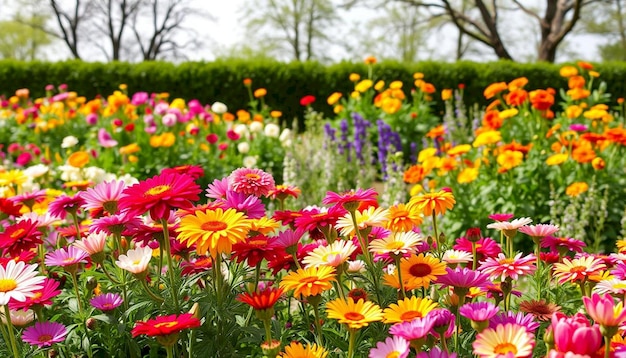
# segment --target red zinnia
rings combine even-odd
[[[240,242],[233,245],[232,250],[232,255],[239,264],[246,259],[249,266],[254,267],[264,259],[269,260],[274,256],[270,249],[268,237],[264,235],[257,235],[257,236],[246,238],[245,242]]]
[[[195,165],[180,165],[182,166],[178,166],[171,168],[167,168],[163,169],[162,173],[166,173],[173,172],[181,174],[185,174],[191,176],[194,180],[204,176],[204,170],[202,167]]]
[[[0,198],[0,219],[7,218],[5,217],[12,216],[17,217],[21,216],[20,210],[22,205],[18,205],[11,200],[9,199],[4,198]]]
[[[158,221],[169,216],[170,209],[185,208],[192,206],[192,202],[199,200],[199,195],[201,188],[196,184],[191,176],[177,173],[163,173],[126,188],[123,192],[119,202],[119,206],[122,211],[127,211],[127,215],[131,217],[141,215],[148,211],[153,220]]]
[[[37,245],[42,243],[41,237],[42,233],[37,229],[37,223],[28,219],[7,227],[4,232],[0,233],[0,249],[3,249],[5,254],[8,253],[12,256],[18,256],[23,251],[28,251],[36,247]]]
[[[199,327],[201,323],[199,319],[195,317],[190,313],[178,315],[160,316],[144,322],[140,321],[136,322],[135,326],[131,332],[133,338],[143,334],[147,336],[165,336],[178,333],[183,330],[186,329]]]
[[[300,99],[300,105],[303,106],[309,106],[315,102],[316,98],[312,95],[306,95]]]
[[[283,288],[278,288],[268,287],[264,289],[257,292],[247,293],[240,294],[236,299],[247,304],[254,308],[256,310],[267,310],[273,308],[274,304],[278,301],[283,293]]]

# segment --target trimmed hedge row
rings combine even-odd
[[[18,88],[30,88],[32,96],[43,96],[45,85],[67,83],[70,89],[88,98],[98,95],[108,95],[123,83],[128,84],[128,91],[168,92],[174,97],[199,100],[203,103],[225,102],[232,112],[247,107],[248,99],[247,91],[242,82],[243,78],[251,78],[253,88],[265,87],[268,91],[265,101],[271,108],[281,110],[285,119],[300,117],[304,112],[299,103],[300,98],[310,94],[316,96],[317,101],[312,107],[330,114],[332,109],[326,105],[326,97],[335,90],[346,94],[353,90],[353,84],[348,79],[349,73],[359,73],[364,78],[369,70],[365,64],[344,62],[328,66],[313,62],[297,63],[238,61],[194,62],[177,65],[163,62],[123,63],[90,63],[78,61],[54,62],[26,62],[2,60],[0,64],[0,95],[10,96]],[[404,88],[412,87],[413,73],[418,72],[424,73],[426,81],[434,84],[438,90],[457,87],[461,83],[465,85],[465,102],[484,104],[483,89],[492,82],[507,81],[523,76],[529,79],[528,89],[566,86],[566,81],[559,76],[559,65],[543,63],[527,64],[508,62],[475,63],[462,61],[457,63],[423,62],[412,64],[393,62],[384,62],[373,65],[373,78],[387,81],[400,80],[407,84]],[[599,63],[594,67],[601,75],[600,79],[607,83],[607,92],[612,94],[612,98],[626,97],[626,63]]]

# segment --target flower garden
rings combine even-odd
[[[490,104],[484,108],[464,101],[464,85],[437,90],[424,73],[414,74],[414,83],[379,81],[371,67],[367,78],[351,74],[352,93],[333,92],[324,100],[335,112],[330,118],[315,110],[316,97],[302,97],[305,129],[282,118],[279,109],[269,108],[263,99],[271,88],[257,88],[250,79],[241,79],[249,97],[249,108],[232,111],[227,104],[170,98],[168,93],[131,92],[123,83],[114,93],[87,99],[64,85],[49,85],[43,98],[31,98],[29,89],[18,89],[14,95],[0,97],[0,307],[3,357],[454,357],[626,357],[626,138],[624,98],[613,98],[590,63],[580,62],[560,68],[568,87],[528,90],[527,78],[492,83],[483,93]],[[446,107],[438,114],[432,99],[440,97]]]

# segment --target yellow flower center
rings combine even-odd
[[[570,273],[580,273],[578,274],[585,272],[587,269],[587,267],[583,266],[575,266],[570,269]]]
[[[401,320],[406,322],[407,321],[411,321],[416,318],[421,318],[423,317],[421,313],[422,312],[414,311],[405,311],[407,312],[402,313],[400,317]]]
[[[507,342],[503,343],[501,343],[495,346],[493,352],[497,354],[505,354],[512,353],[513,355],[517,354],[517,348],[514,344]]]
[[[4,279],[0,279],[0,292],[7,292],[11,291],[17,287],[17,283],[14,279],[10,278],[6,278]]]
[[[365,317],[365,316],[358,312],[348,312],[344,314],[345,319],[353,321],[359,321],[364,319]]]
[[[389,353],[388,353],[385,358],[396,358],[400,357],[400,353],[396,351],[394,351]]]
[[[158,329],[162,327],[170,328],[175,326],[179,323],[176,321],[172,321],[170,322],[165,322],[159,323],[154,325],[154,328]]]
[[[169,190],[170,188],[170,186],[166,185],[159,185],[152,188],[151,188],[145,192],[145,195],[149,196],[153,196],[161,194]]]
[[[515,260],[512,258],[508,258],[500,260],[500,264],[503,265],[508,265],[512,264]]]
[[[38,339],[39,342],[48,342],[52,340],[52,335],[47,334],[43,334],[39,336]]]
[[[227,224],[221,221],[206,221],[208,222],[204,222],[201,226],[201,229],[207,231],[218,231],[225,230],[228,226]]]
[[[20,237],[23,233],[24,235],[25,230],[21,228],[18,229],[11,233],[10,238],[13,239]]]
[[[267,245],[267,241],[265,240],[252,240],[248,242],[249,245],[254,246],[262,246]]]
[[[387,249],[391,251],[394,251],[399,250],[405,247],[404,242],[400,241],[392,241],[394,242],[389,242],[387,245]]]
[[[259,180],[261,178],[260,175],[253,173],[247,173],[249,174],[245,174],[245,177],[250,180]]]
[[[418,263],[412,265],[409,270],[410,274],[415,277],[424,277],[429,275],[432,271],[430,265],[423,263]]]

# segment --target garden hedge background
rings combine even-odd
[[[29,88],[32,96],[40,97],[44,95],[46,85],[68,84],[70,90],[88,98],[112,93],[122,83],[127,84],[129,93],[140,91],[153,92],[168,92],[172,96],[187,99],[196,99],[209,104],[218,101],[228,104],[230,112],[246,108],[249,100],[247,91],[242,82],[244,78],[252,78],[252,89],[263,87],[269,91],[265,99],[270,108],[283,111],[283,119],[290,123],[293,118],[302,116],[304,112],[299,103],[300,98],[306,95],[314,95],[318,100],[312,105],[316,110],[331,114],[332,110],[326,103],[327,96],[336,91],[348,94],[353,90],[354,84],[348,80],[350,73],[359,73],[363,77],[367,77],[368,67],[362,63],[343,62],[331,65],[324,65],[314,62],[297,62],[287,63],[262,61],[224,60],[212,62],[193,62],[177,64],[163,62],[121,63],[92,63],[77,61],[55,62],[25,62],[9,60],[0,60],[0,94],[10,97],[18,88]],[[405,90],[413,87],[413,74],[418,71],[424,73],[426,81],[434,84],[438,91],[445,88],[455,88],[461,83],[465,85],[465,103],[485,104],[483,89],[491,83],[510,80],[523,76],[529,79],[528,89],[555,87],[566,87],[566,81],[558,75],[561,65],[544,63],[524,64],[505,61],[482,63],[462,61],[457,63],[425,62],[407,64],[396,62],[383,62],[373,65],[373,76],[375,80],[402,80],[405,84]],[[626,96],[626,62],[594,64],[594,69],[600,73],[600,80],[607,83],[607,92],[611,94],[613,99]],[[441,103],[436,102],[437,109],[441,110]],[[436,96],[433,100],[438,101],[440,97]]]

